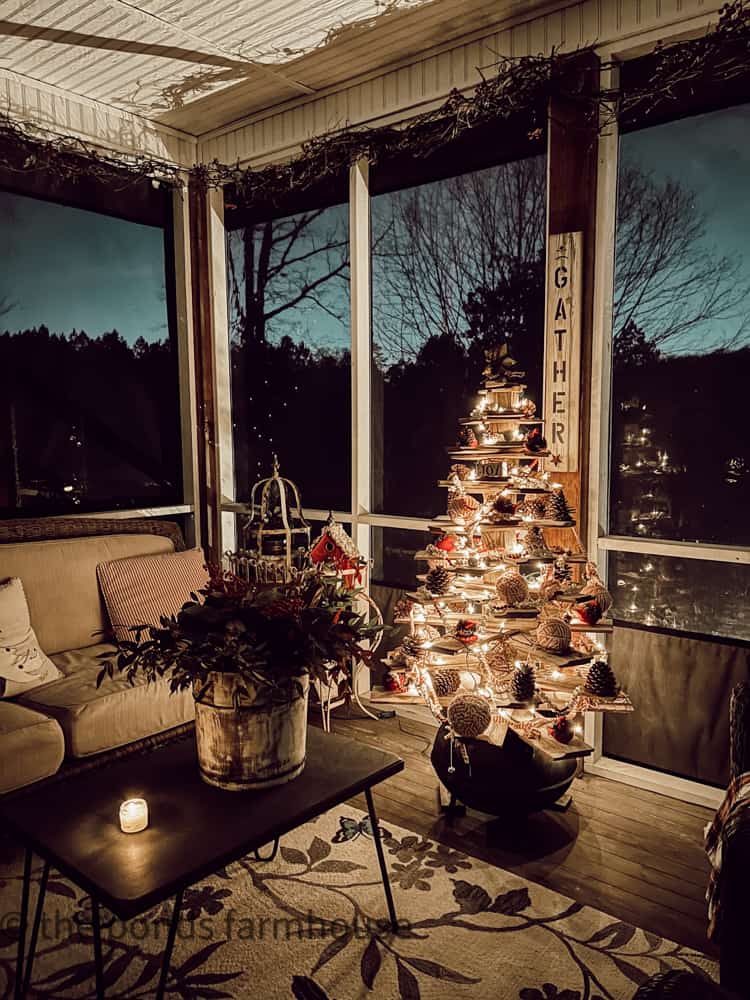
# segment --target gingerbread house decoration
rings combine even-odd
[[[359,552],[351,537],[347,534],[342,525],[334,520],[333,515],[330,514],[319,536],[313,543],[310,550],[310,558],[313,564],[322,564],[341,575],[350,588],[363,583],[363,572],[366,562]]]

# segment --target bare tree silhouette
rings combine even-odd
[[[621,169],[619,178],[615,291],[613,325],[616,340],[635,327],[643,330],[650,344],[662,351],[679,348],[682,354],[706,348],[702,342],[708,322],[722,321],[734,326],[734,332],[720,344],[711,340],[711,349],[729,349],[739,346],[749,322],[750,286],[741,276],[742,260],[717,254],[706,241],[707,217],[698,206],[695,194],[678,181],[670,178],[661,183],[649,173],[632,164]]]
[[[7,296],[0,296],[0,316],[6,315],[16,307],[17,303],[13,301]]]
[[[266,342],[269,322],[298,306],[315,305],[343,324],[348,316],[348,306],[344,307],[349,264],[349,242],[347,228],[340,213],[333,216],[325,208],[244,227],[229,233],[228,249],[229,291],[232,310],[232,334],[235,342],[261,343]]]
[[[546,195],[546,174],[544,157],[534,157],[381,196],[373,202],[374,267],[373,312],[374,337],[382,360],[414,360],[428,337],[446,334],[467,345],[472,333],[466,314],[466,303],[481,290],[497,289],[539,257],[543,242]]]

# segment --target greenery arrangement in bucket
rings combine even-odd
[[[296,776],[304,765],[307,696],[311,679],[326,685],[354,662],[370,663],[369,643],[383,627],[355,610],[358,591],[347,588],[340,580],[317,569],[304,570],[292,583],[271,586],[254,584],[219,569],[212,569],[207,586],[189,599],[175,616],[162,617],[159,624],[134,627],[135,640],[122,642],[116,657],[105,653],[97,684],[120,673],[132,684],[142,677],[151,682],[164,678],[173,692],[192,688],[196,704],[196,732],[203,779],[224,788],[243,789],[277,784]]]
[[[151,681],[167,676],[172,692],[192,687],[198,697],[213,672],[236,675],[242,682],[236,687],[238,697],[262,691],[274,700],[287,699],[300,691],[302,675],[327,683],[332,673],[345,668],[350,661],[369,662],[370,656],[367,644],[382,628],[354,610],[358,592],[345,587],[334,577],[314,569],[301,573],[294,583],[271,586],[253,584],[217,568],[211,568],[208,585],[186,602],[176,616],[160,618],[160,627],[144,625],[134,627],[135,640],[122,642],[116,657],[102,653],[103,665],[97,684],[119,672],[133,683],[139,675]],[[152,637],[142,640],[143,634],[150,629]]]

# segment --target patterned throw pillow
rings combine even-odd
[[[20,578],[12,578],[0,583],[0,697],[11,697],[29,691],[33,688],[57,679],[63,675],[41,649],[31,624],[26,596]]]
[[[160,616],[176,614],[192,594],[205,587],[209,577],[201,548],[186,551],[125,558],[99,564],[97,570],[99,584],[115,637],[119,642],[136,640],[132,626],[145,625],[159,626]],[[151,637],[151,630],[141,632],[142,641]]]

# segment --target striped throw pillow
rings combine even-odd
[[[191,550],[125,558],[98,564],[97,569],[98,581],[114,634],[118,642],[136,640],[132,626],[145,625],[158,626],[161,615],[175,615],[192,594],[205,587],[208,575],[202,550],[197,548]],[[141,639],[151,638],[150,629],[141,633]]]

